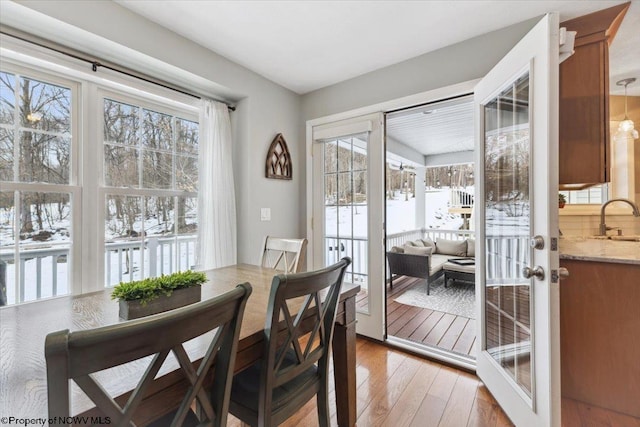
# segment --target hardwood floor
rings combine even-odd
[[[394,279],[393,289],[387,289],[387,331],[389,336],[405,339],[421,344],[431,345],[468,356],[475,357],[475,343],[476,331],[475,320],[465,317],[428,309],[398,303],[394,300],[408,289],[414,286],[420,279],[404,276]],[[359,309],[366,308],[366,293],[361,292],[357,298],[357,305]]]
[[[357,425],[361,427],[375,426],[410,427],[446,426],[451,427],[497,426],[509,426],[513,425],[492,396],[476,376],[363,338],[357,338]],[[640,420],[568,399],[562,399],[562,427],[640,427]],[[318,425],[315,400],[314,398],[281,426],[289,427]],[[335,413],[334,396],[332,391],[329,397],[331,404],[331,426],[337,425]],[[239,427],[240,421],[229,415],[228,426]],[[334,389],[331,373],[330,390]]]
[[[512,425],[504,413],[484,386],[474,375],[421,358],[366,339],[358,338],[356,375],[357,381],[357,426],[425,427],[432,426],[508,426]],[[307,405],[282,425],[287,427],[302,426],[314,426],[318,424],[314,398]],[[337,425],[335,415],[334,396],[332,392],[329,397],[331,403],[331,425]],[[230,416],[229,426],[241,426],[240,421]],[[333,390],[333,378],[329,387]]]

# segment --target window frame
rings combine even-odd
[[[98,159],[98,180],[97,203],[103,208],[98,210],[97,214],[98,246],[100,250],[100,260],[96,266],[96,275],[102,280],[100,289],[107,287],[104,281],[106,270],[104,259],[106,206],[105,200],[108,195],[121,196],[162,197],[198,197],[198,193],[187,192],[182,190],[134,187],[118,187],[106,186],[104,171],[104,129],[103,110],[99,109],[99,123],[96,127],[96,139],[99,143],[95,144],[98,149],[96,155]],[[198,115],[194,113],[189,114],[187,110],[176,109],[166,104],[161,104],[155,100],[105,87],[98,86],[95,106],[103,108],[105,99],[108,99],[138,107],[196,122],[200,121]]]
[[[103,69],[93,72],[84,62],[6,35],[0,35],[2,45],[0,49],[1,69],[7,72],[41,80],[45,82],[72,88],[72,111],[71,126],[72,140],[69,185],[63,184],[1,182],[3,191],[70,192],[72,202],[71,237],[71,264],[68,269],[69,295],[76,295],[105,289],[105,250],[104,240],[105,195],[113,194],[157,195],[154,190],[105,187],[103,169],[103,108],[104,96],[195,122],[199,122],[199,99],[124,75]],[[197,197],[197,193],[169,190],[178,196]],[[167,196],[167,190],[157,189],[163,192],[160,196]]]
[[[81,264],[80,259],[82,252],[81,238],[82,234],[80,223],[76,218],[82,218],[83,212],[82,189],[80,183],[80,164],[82,139],[81,135],[83,116],[80,99],[82,92],[82,83],[76,79],[45,70],[38,69],[25,64],[16,63],[3,57],[1,71],[17,76],[38,80],[44,83],[68,87],[71,91],[71,112],[70,117],[71,145],[70,149],[69,182],[65,184],[54,184],[39,182],[0,181],[3,191],[22,192],[61,193],[69,193],[71,206],[70,249],[71,260],[69,261],[67,283],[69,294],[75,294],[82,293],[82,281],[72,279],[81,275]],[[16,268],[14,283],[10,285],[15,287],[17,293],[21,279],[20,269]],[[19,244],[14,244],[14,257],[20,258]],[[20,217],[20,208],[18,204],[15,208],[14,218]],[[16,130],[21,127],[19,123],[14,123],[12,127]],[[14,160],[17,151],[14,139]],[[14,223],[14,235],[17,231],[17,223]],[[17,166],[14,162],[14,173]],[[4,128],[9,126],[0,125]]]

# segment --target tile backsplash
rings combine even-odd
[[[563,215],[559,217],[560,229],[564,236],[586,236],[597,235],[599,232],[600,215]],[[624,235],[640,235],[640,219],[631,215],[607,215],[606,220],[606,224],[610,227],[617,227],[621,228]],[[611,230],[607,234],[616,234],[618,230]]]

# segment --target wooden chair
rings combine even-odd
[[[307,242],[307,238],[299,239],[279,238],[266,236],[262,247],[261,260],[261,266],[271,268],[283,271],[286,273],[295,273],[300,272],[305,259]]]
[[[328,426],[330,414],[328,404],[328,380],[330,348],[341,285],[346,270],[352,260],[346,257],[334,265],[317,271],[293,274],[283,274],[273,277],[265,329],[265,348],[262,359],[234,377],[229,411],[243,422],[253,426],[275,426],[285,421],[316,394],[319,422],[320,426]],[[291,303],[295,298],[300,307],[291,313]]]
[[[188,416],[192,419],[208,418],[208,425],[225,426],[228,413],[229,398],[239,334],[245,305],[252,289],[248,282],[220,296],[187,306],[144,318],[99,328],[74,332],[67,330],[50,333],[45,339],[45,354],[47,370],[48,408],[48,418],[69,417],[69,379],[73,380],[95,404],[105,417],[110,417],[111,424],[117,426],[134,426],[132,419],[148,388],[171,350],[190,385],[174,417],[163,425],[180,426]],[[153,359],[124,406],[120,406],[90,374],[143,358],[151,355]],[[193,366],[182,344],[217,328],[211,342],[197,370]],[[211,369],[213,374],[210,398],[203,388],[204,381],[211,378]],[[196,399],[201,414],[198,418],[189,408]]]

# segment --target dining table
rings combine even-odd
[[[107,289],[91,293],[58,297],[0,308],[0,418],[0,426],[12,425],[11,420],[17,425],[47,425],[47,388],[44,349],[45,337],[52,332],[67,329],[74,331],[96,328],[127,321],[119,318],[118,302],[111,298],[111,289]],[[202,300],[212,298],[234,288],[238,283],[250,282],[253,290],[245,308],[236,357],[235,373],[250,366],[262,357],[265,337],[264,330],[272,279],[280,271],[248,264],[238,264],[205,271],[208,281],[202,285]],[[360,289],[359,285],[343,282],[332,342],[332,350],[337,424],[341,426],[354,426],[356,419],[356,328],[356,296]],[[179,404],[188,386],[175,358],[169,357],[147,392],[135,418],[136,425],[148,424]],[[149,363],[150,357],[98,373],[94,376],[108,392],[121,404],[126,400]],[[70,414],[86,416],[101,416],[94,404],[76,385],[72,383]],[[185,343],[185,348],[195,366],[202,357],[210,341],[204,336]]]

